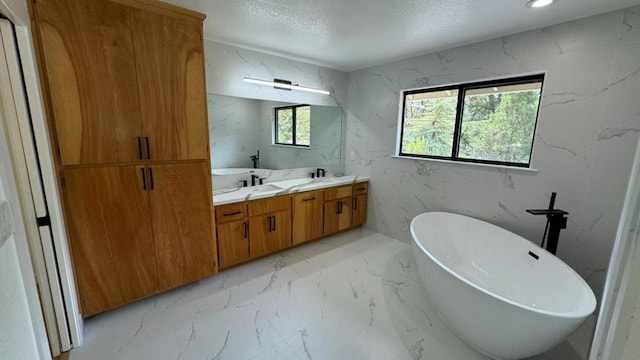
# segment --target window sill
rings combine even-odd
[[[479,167],[492,168],[503,169],[533,173],[537,173],[538,169],[520,167],[503,165],[491,164],[487,164],[470,162],[447,160],[442,159],[426,158],[418,157],[402,156],[394,155],[393,158],[409,160],[427,161],[441,163],[460,165],[466,166]]]
[[[313,149],[309,146],[299,146],[293,145],[275,144],[271,144],[271,146],[276,147],[280,147],[292,149],[311,150]]]

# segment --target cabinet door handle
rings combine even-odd
[[[146,177],[145,173],[145,169],[143,168],[141,168],[142,178],[143,186],[143,190],[147,190]]]
[[[338,201],[337,204],[337,213],[338,215],[342,214],[342,201]]]
[[[317,199],[314,197],[310,197],[312,198],[306,198],[301,201],[307,202],[305,201],[311,201]]]
[[[153,173],[152,168],[148,168],[149,172],[150,184],[150,189],[153,190],[154,190],[154,184]]]
[[[138,136],[137,139],[138,144],[139,158],[141,160],[143,159],[142,146],[142,140],[140,136]]]
[[[241,211],[237,211],[235,212],[227,213],[223,213],[223,216],[230,216],[237,215],[242,213]]]
[[[150,151],[149,138],[150,137],[145,137],[146,146],[147,154],[147,159],[151,159]]]
[[[354,203],[353,201],[354,206],[353,209],[356,210],[357,210],[357,198],[355,198],[353,199]]]
[[[273,220],[273,228],[272,226],[273,231],[276,231],[276,217],[274,216],[272,216]]]
[[[248,238],[248,222],[246,221],[242,224],[244,224],[244,237],[245,239]]]

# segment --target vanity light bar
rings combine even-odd
[[[291,84],[279,82],[264,80],[249,78],[244,76],[243,81],[249,83],[274,87],[292,90],[297,90],[316,93],[325,95],[329,95],[330,91],[319,89],[301,86],[296,84]]]

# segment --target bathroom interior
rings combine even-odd
[[[121,305],[81,314],[75,281],[85,281],[73,256],[70,243],[62,238],[54,252],[66,258],[68,269],[59,268],[59,298],[67,298],[52,312],[67,314],[66,330],[52,338],[45,305],[10,304],[0,311],[3,319],[38,318],[42,325],[29,330],[30,320],[12,328],[0,322],[0,358],[49,358],[50,353],[63,359],[417,359],[467,360],[501,358],[471,346],[434,304],[429,282],[422,275],[411,221],[423,213],[441,212],[463,215],[492,224],[528,240],[528,250],[547,255],[539,246],[548,220],[526,210],[547,208],[553,194],[555,208],[568,212],[554,255],[579,275],[596,297],[595,310],[567,337],[558,338],[550,350],[526,358],[534,360],[635,360],[640,352],[640,253],[635,247],[638,237],[640,174],[640,0],[622,0],[596,7],[597,1],[560,0],[544,9],[527,8],[525,0],[509,5],[532,20],[518,25],[505,18],[504,27],[485,33],[469,31],[468,37],[378,56],[355,56],[376,48],[376,39],[368,36],[375,21],[408,16],[416,34],[402,34],[419,45],[423,21],[394,4],[368,6],[367,2],[347,1],[341,5],[328,1],[275,1],[240,2],[173,0],[165,2],[204,14],[204,72],[201,101],[206,101],[208,177],[212,199],[204,208],[216,222],[212,238],[217,256],[216,273]],[[400,156],[404,92],[412,90],[544,74],[529,164],[521,167]],[[234,206],[255,203],[277,197],[290,198],[284,226],[295,214],[297,194],[324,193],[326,214],[329,191],[348,187],[350,204],[365,204],[343,229],[321,233],[312,240],[267,251],[259,255],[222,257],[232,246],[221,240],[228,223],[221,214]],[[276,145],[273,109],[299,105],[310,107],[310,146]],[[37,42],[24,1],[0,0],[0,11],[14,23],[20,48]],[[37,155],[52,173],[79,170],[82,166],[67,168],[50,149],[48,130],[39,131],[33,106],[46,106],[31,99],[31,91],[47,96],[48,92],[27,87],[35,141],[48,150]],[[332,25],[309,14],[331,15],[357,24],[341,43],[350,51],[331,55],[329,44],[336,33],[324,28]],[[464,11],[469,4],[458,2],[458,8],[426,0],[446,22],[443,38],[461,24],[446,11]],[[0,189],[20,188],[21,176],[12,181],[10,152],[3,149]],[[25,81],[31,80],[27,67],[37,68],[38,47],[20,51]],[[244,78],[288,81],[293,90],[247,83]],[[282,46],[287,40],[314,41],[297,52]],[[139,137],[133,151],[150,156],[149,144]],[[154,186],[150,166],[141,168],[145,188]],[[31,254],[31,277],[39,276],[38,263],[46,261]],[[248,214],[233,231],[247,232],[253,218]],[[281,227],[281,213],[269,218],[269,232]],[[55,177],[42,175],[43,188],[60,186]],[[10,262],[0,261],[0,275],[16,273]],[[296,85],[329,91],[328,95],[296,90]],[[5,124],[0,140],[12,138],[11,127]],[[121,4],[154,2],[149,0],[108,0]],[[562,289],[561,276],[550,275],[555,289]],[[339,16],[328,10],[333,6],[353,12]],[[30,224],[14,211],[17,228]],[[480,252],[503,254],[502,249],[486,246]],[[68,176],[66,192],[81,180]],[[16,285],[2,277],[0,290]],[[51,113],[40,109],[42,125]],[[14,199],[0,190],[0,201]],[[61,196],[61,207],[74,200]],[[26,279],[25,289],[40,282]],[[2,255],[11,249],[1,240]],[[392,48],[393,40],[379,39]],[[26,243],[30,231],[21,231]],[[472,18],[471,10],[459,19]],[[74,234],[68,222],[66,233]]]

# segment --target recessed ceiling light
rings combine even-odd
[[[527,7],[532,8],[538,8],[545,7],[554,3],[558,1],[556,0],[530,0],[526,5]]]

